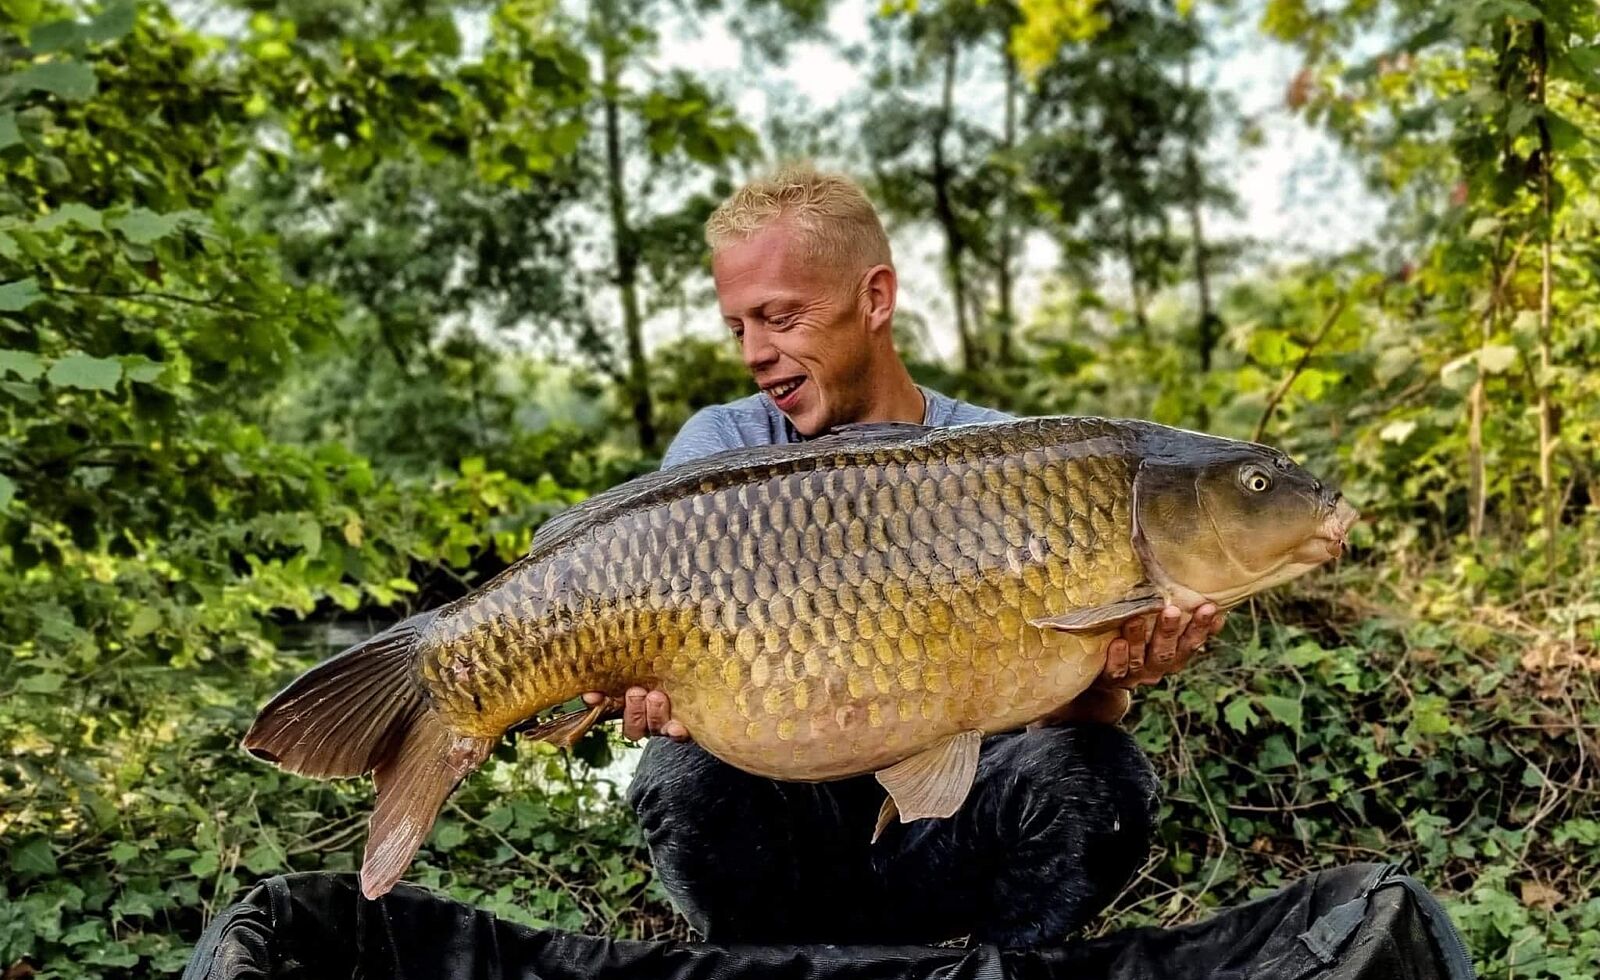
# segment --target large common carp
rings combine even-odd
[[[1087,689],[1104,667],[1106,646],[1126,620],[1175,604],[1190,611],[1209,600],[1224,609],[1339,555],[1355,510],[1275,449],[1142,422],[1060,417],[935,429],[900,423],[853,426],[799,445],[733,451],[630,481],[566,511],[542,527],[529,554],[483,587],[441,608],[416,615],[303,674],[264,708],[243,742],[248,751],[293,772],[324,779],[373,773],[378,794],[361,876],[368,897],[388,891],[421,845],[445,799],[507,732],[585,691],[620,697],[633,684],[659,688],[698,744],[736,767],[778,779],[815,782],[875,771],[903,820],[954,814],[970,789],[982,735],[1018,728],[1053,712]],[[532,725],[529,736],[568,745],[603,717],[605,704]]]

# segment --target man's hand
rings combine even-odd
[[[625,739],[636,741],[647,736],[664,736],[676,741],[689,741],[689,734],[684,724],[671,718],[670,700],[666,694],[659,690],[647,690],[639,685],[629,689],[624,695],[623,723],[622,734]],[[589,692],[583,695],[584,702],[592,706],[602,703],[607,697],[603,692]]]
[[[1183,669],[1197,650],[1221,630],[1227,614],[1219,612],[1214,604],[1206,603],[1197,608],[1188,621],[1180,608],[1169,604],[1159,616],[1142,617],[1128,621],[1117,638],[1111,641],[1107,651],[1107,661],[1096,685],[1132,689],[1143,684],[1155,684],[1165,676]]]
[[[1066,705],[1030,726],[1036,728],[1076,722],[1118,723],[1132,703],[1128,692],[1141,684],[1154,684],[1167,674],[1181,670],[1206,641],[1220,631],[1226,615],[1208,603],[1199,607],[1186,624],[1181,609],[1169,604],[1159,616],[1143,617],[1126,622],[1120,635],[1109,643],[1106,666],[1092,686]]]

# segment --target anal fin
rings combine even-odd
[[[927,749],[875,774],[878,781],[890,794],[880,813],[873,839],[878,837],[897,813],[902,823],[925,818],[944,818],[954,815],[968,795],[976,775],[982,732],[975,730],[968,730],[945,737]]]
[[[493,739],[455,735],[431,710],[418,712],[413,723],[406,730],[397,751],[379,761],[373,772],[378,802],[369,823],[369,838],[363,859],[360,881],[364,895],[372,899],[387,892],[399,879],[430,831],[444,802],[465,777],[484,763],[494,745]]]
[[[1047,629],[1076,634],[1088,634],[1106,631],[1119,626],[1124,622],[1137,616],[1160,612],[1166,605],[1166,599],[1149,584],[1141,584],[1122,598],[1100,605],[1071,610],[1055,616],[1031,620],[1029,624],[1041,629]]]

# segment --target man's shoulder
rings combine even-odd
[[[960,400],[924,387],[929,402],[928,421],[933,425],[948,426],[1013,420],[1015,416],[1000,410]]]
[[[705,407],[695,412],[678,431],[663,457],[663,468],[723,451],[773,442],[770,404],[764,395],[758,393],[734,401]]]

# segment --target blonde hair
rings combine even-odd
[[[706,221],[706,241],[713,255],[729,245],[744,241],[778,221],[787,219],[797,228],[811,258],[835,262],[848,271],[860,271],[879,264],[892,265],[890,243],[876,211],[857,182],[841,174],[820,172],[807,162],[787,163],[771,174],[749,181],[719,206]]]

